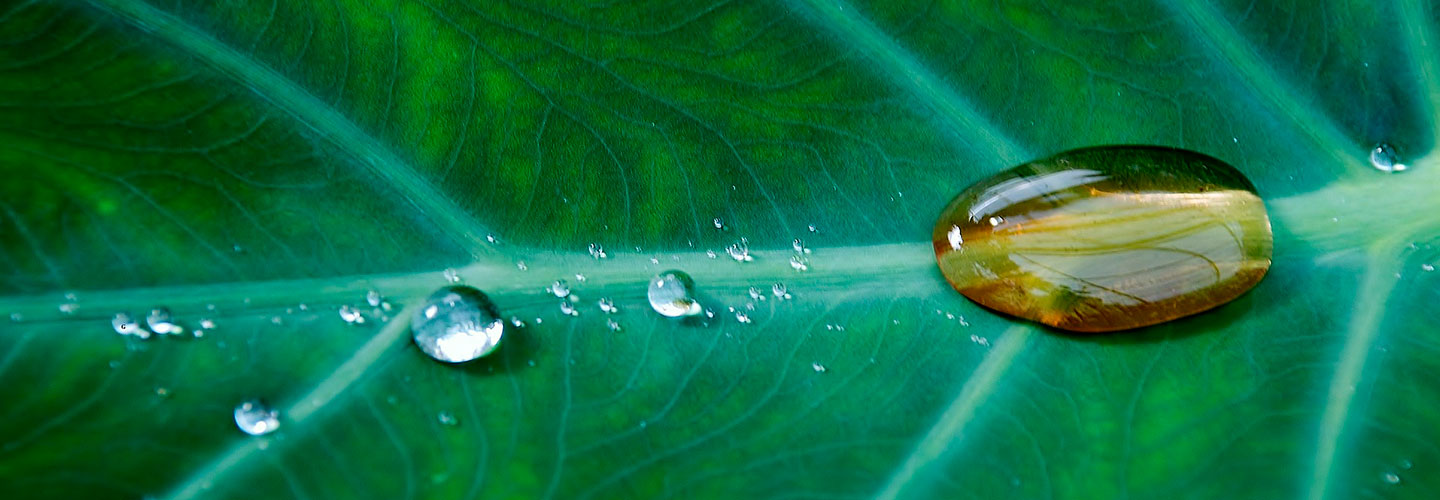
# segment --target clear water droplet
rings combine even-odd
[[[459,283],[461,280],[461,278],[456,270],[447,268],[442,273],[445,280],[450,283]]]
[[[988,338],[982,337],[978,335],[972,334],[969,339],[974,343],[985,347],[989,347],[990,345]]]
[[[587,281],[587,277],[583,274],[578,273],[574,275],[574,276],[577,281],[578,282],[583,283]]]
[[[16,312],[10,314],[9,317],[10,321],[16,323],[21,322],[25,319],[21,313]]]
[[[566,300],[565,301],[561,301],[559,306],[561,313],[570,316],[575,317],[579,317],[579,311],[570,301]]]
[[[758,288],[753,286],[748,288],[748,293],[752,300],[762,301],[766,299],[766,295]]]
[[[815,372],[820,373],[824,373],[828,370],[826,367],[817,361],[818,362],[812,362],[812,368]]]
[[[792,247],[794,251],[798,254],[807,254],[812,253],[810,249],[806,247],[802,239],[797,238],[792,241]]]
[[[569,296],[571,291],[569,285],[565,280],[561,279],[562,280],[556,280],[547,290],[549,291],[558,298],[564,298]]]
[[[797,272],[804,272],[808,270],[808,259],[798,254],[791,256],[790,263],[790,267]]]
[[[362,324],[365,322],[365,318],[359,310],[349,305],[343,305],[338,308],[338,313],[342,320],[349,324]]]
[[[452,413],[445,411],[437,413],[437,419],[440,424],[451,427],[454,427],[459,425],[458,419]]]
[[[518,261],[516,264],[518,270],[523,271],[527,271],[528,267],[524,261]]]
[[[63,303],[58,306],[58,310],[63,314],[72,315],[78,310],[78,305],[74,303]]]
[[[818,232],[817,231],[817,227],[813,224],[809,224],[808,227],[809,232],[814,233]]]
[[[750,262],[755,259],[750,253],[747,238],[741,238],[739,241],[727,247],[726,252],[732,259],[738,262]]]
[[[718,256],[717,253],[712,250],[707,250],[706,252],[706,256],[711,259],[715,259],[719,257]]]
[[[723,229],[724,227],[724,223],[722,219],[717,217],[713,219],[713,226],[717,229]]]
[[[367,292],[366,297],[366,303],[373,307],[379,307],[383,301],[382,297],[378,291],[372,289]]]
[[[619,332],[623,329],[620,324],[616,320],[612,319],[607,319],[607,328],[613,331]]]
[[[618,307],[614,305],[613,301],[607,298],[602,298],[598,300],[598,305],[600,310],[608,314],[614,314],[620,311],[619,310]]]
[[[150,331],[161,335],[182,333],[184,329],[173,322],[171,312],[166,307],[159,307],[151,310],[146,319],[146,323]]]
[[[509,319],[512,325],[518,328],[523,328],[527,326],[525,322],[517,317],[513,316]]]
[[[776,282],[772,286],[771,293],[780,300],[787,300],[792,298],[792,295],[788,293],[788,287],[783,283]]]
[[[216,324],[213,319],[205,318],[199,320],[200,329],[208,330],[216,328]],[[197,331],[194,333],[198,334],[201,332]]]
[[[1409,168],[1402,162],[1394,147],[1386,143],[1380,143],[1371,149],[1369,158],[1372,166],[1378,170],[1385,172],[1400,172]]]
[[[120,312],[115,314],[112,320],[112,326],[115,332],[121,335],[137,335],[141,328],[138,322],[126,312]]]
[[[170,396],[170,389],[163,387],[157,387],[155,390],[155,394],[160,397],[164,398]]]
[[[701,307],[695,296],[695,288],[693,280],[688,274],[678,270],[670,270],[661,273],[651,279],[647,294],[650,304],[655,311],[666,317],[677,317],[692,316],[701,312]]]
[[[1433,271],[1437,268],[1434,265],[1430,264],[1421,264],[1421,270],[1429,272],[1429,271]]]
[[[261,436],[275,431],[280,425],[278,418],[279,412],[259,400],[248,400],[235,407],[234,412],[234,419],[238,428],[247,434],[254,436]]]
[[[608,255],[602,246],[596,243],[593,243],[589,245],[588,251],[591,256],[596,259],[604,259],[608,257]]]
[[[1383,475],[1383,479],[1386,483],[1394,485],[1400,483],[1401,479],[1396,473],[1392,472],[1388,472]]]
[[[742,311],[737,311],[735,314],[736,321],[743,324],[748,324],[752,322],[752,321],[748,314]]]
[[[411,322],[413,340],[420,349],[434,359],[445,362],[454,363],[469,361],[490,354],[500,345],[504,331],[504,324],[490,299],[482,292],[470,286],[446,286],[431,294],[416,312]]]

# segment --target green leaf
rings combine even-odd
[[[1435,154],[1440,83],[1436,4],[1422,0],[1285,2],[955,2],[808,0],[697,3],[234,1],[20,0],[0,6],[0,311],[11,316],[0,328],[0,490],[4,498],[792,498],[803,497],[956,498],[1433,498],[1440,489],[1440,337],[1440,272],[1440,157]],[[938,211],[964,186],[1017,163],[1072,148],[1117,143],[1161,144],[1200,151],[1232,163],[1254,181],[1271,210],[1277,249],[1270,275],[1245,297],[1209,313],[1125,334],[1075,337],[995,316],[962,299],[937,273],[929,235]],[[520,320],[496,355],[458,366],[431,361],[410,343],[407,319],[418,300],[446,282],[445,269],[488,293],[505,315]],[[650,311],[643,295],[649,276],[672,267],[693,275],[713,319],[673,322]],[[164,305],[189,330],[212,318],[204,337],[138,339],[114,334],[110,318]],[[259,438],[236,430],[233,407],[259,397],[281,409],[280,430]],[[1369,149],[1392,144],[1410,169],[1388,175],[1369,166]],[[568,279],[581,315],[564,316],[546,285]],[[805,273],[789,265],[795,237],[813,248]],[[730,261],[724,249],[745,237],[756,261]],[[369,321],[346,325],[335,311],[362,305]],[[751,297],[783,282],[792,299]],[[395,305],[387,311],[364,304],[369,289]],[[602,296],[621,306],[616,316],[597,309]]]

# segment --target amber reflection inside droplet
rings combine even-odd
[[[1121,330],[1151,325],[1202,312],[1235,299],[1261,281],[1271,263],[1272,235],[1267,213],[1252,184],[1236,169],[1214,158],[1185,150],[1142,146],[1116,146],[1074,150],[1007,170],[967,188],[944,209],[932,236],[939,266],[946,279],[966,297],[988,308],[1066,330],[1092,332]]]

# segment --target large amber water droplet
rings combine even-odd
[[[1234,299],[1260,282],[1271,263],[1272,235],[1267,213],[1252,184],[1239,171],[1217,159],[1185,150],[1140,146],[1110,146],[1069,151],[1007,170],[969,187],[948,205],[934,229],[933,240],[939,266],[946,279],[965,296],[988,308],[1066,330],[1090,332],[1114,331],[1151,325],[1205,311]]]

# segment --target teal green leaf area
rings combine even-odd
[[[1440,497],[1440,168],[1440,3],[1423,0],[1017,1],[827,0],[631,2],[492,0],[4,0],[0,14],[0,498],[308,499],[909,498],[1190,498],[1323,499]],[[963,299],[937,272],[930,235],[939,210],[965,186],[1017,164],[1082,146],[1146,143],[1190,149],[1228,161],[1254,181],[1271,214],[1276,249],[1270,274],[1248,294],[1213,311],[1142,330],[1075,336],[995,315]],[[426,357],[412,342],[408,321],[428,294],[454,280],[485,290],[507,322],[501,349],[472,363],[445,364]],[[649,278],[671,268],[690,273],[707,313],[681,322],[655,314],[645,298]],[[143,319],[162,306],[186,332],[142,338],[116,333],[116,313]],[[239,431],[233,409],[255,398],[278,410],[280,427],[259,437]],[[1404,172],[1371,166],[1377,144],[1398,152]],[[573,291],[563,300],[549,288],[560,279]],[[341,307],[357,308],[363,321],[343,321]]]

